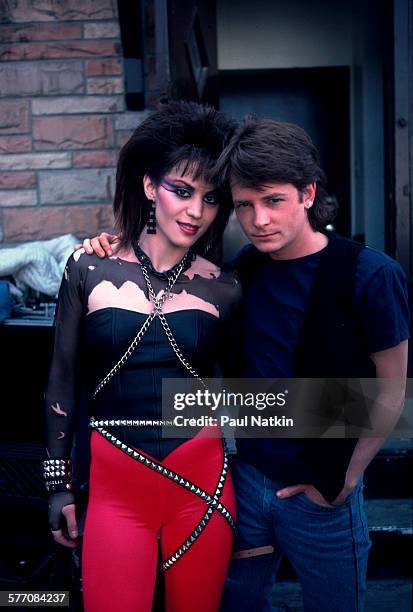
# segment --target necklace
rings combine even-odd
[[[167,282],[174,277],[178,269],[180,269],[180,273],[185,272],[190,266],[196,255],[190,248],[180,261],[171,268],[165,271],[160,272],[155,269],[149,256],[141,248],[138,241],[135,241],[132,246],[135,254],[142,266],[144,266],[149,273],[160,280]]]
[[[146,283],[150,298],[154,307],[138,331],[128,348],[119,360],[97,386],[93,393],[93,400],[102,389],[113,377],[126,362],[135,349],[146,332],[154,319],[158,317],[170,344],[174,352],[185,369],[191,373],[194,378],[198,379],[202,386],[206,388],[204,381],[183,355],[176,341],[172,331],[162,311],[162,307],[166,299],[171,297],[171,290],[182,272],[190,266],[192,253],[188,258],[188,251],[177,265],[163,273],[158,273],[153,267],[149,257],[143,252],[140,246],[136,244],[137,249],[134,248],[136,254],[141,263],[142,273]],[[147,265],[151,273],[153,269],[156,275],[162,274],[166,275],[167,286],[159,298],[157,298],[148,274]],[[142,260],[139,255],[140,251],[150,263],[148,264]]]

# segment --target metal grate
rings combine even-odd
[[[4,497],[23,498],[45,498],[42,465],[42,460],[44,457],[44,449],[38,445],[22,444],[0,444],[0,495]]]

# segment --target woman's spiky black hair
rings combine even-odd
[[[148,175],[155,185],[159,185],[163,177],[173,168],[179,168],[180,173],[219,186],[215,176],[215,165],[233,131],[236,124],[221,112],[210,107],[184,101],[174,101],[162,105],[139,125],[129,140],[121,150],[117,169],[114,211],[117,228],[124,246],[129,246],[137,239],[147,222],[150,208],[150,204],[145,195],[143,187],[143,176]],[[211,226],[195,245],[196,252],[203,254],[207,245],[212,249],[221,237],[231,211],[232,203],[228,189],[220,185],[222,193],[218,214]]]

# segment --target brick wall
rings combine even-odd
[[[123,66],[116,0],[36,0],[14,0],[0,3],[0,246],[31,240],[43,239],[71,232],[81,238],[111,228],[113,224],[111,206],[114,190],[115,167],[119,149],[146,114],[125,112]]]

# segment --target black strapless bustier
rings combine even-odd
[[[98,419],[146,419],[151,421],[162,419],[162,379],[191,376],[177,358],[158,317],[154,318],[139,344],[122,367],[93,400],[93,391],[122,355],[153,308],[142,273],[140,264],[115,258],[100,259],[96,256],[75,253],[68,262],[59,295],[55,324],[55,345],[49,381],[46,394],[46,415],[48,451],[52,457],[65,457],[70,454],[73,432],[75,428],[79,393],[82,386],[87,388],[89,414]],[[236,376],[240,352],[238,326],[238,315],[241,296],[240,283],[232,271],[223,271],[198,256],[186,271],[180,275],[164,305],[162,310],[179,347],[188,362],[203,378],[213,376],[218,361],[224,374]],[[116,437],[160,460],[186,440],[162,438],[161,426],[116,427]],[[156,294],[160,296],[165,286],[164,281],[151,274],[150,281]]]

